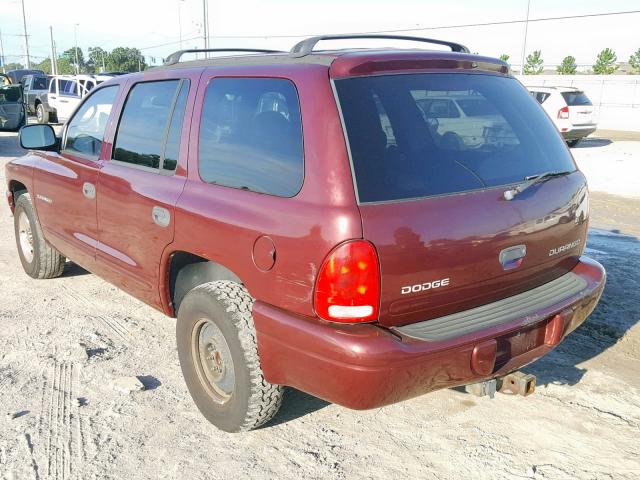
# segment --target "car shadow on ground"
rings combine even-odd
[[[588,360],[595,357],[618,343],[633,326],[640,321],[640,278],[638,274],[640,270],[640,240],[633,236],[621,235],[616,231],[590,230],[585,254],[602,263],[607,271],[607,283],[599,303],[589,318],[554,350],[544,357],[524,369],[525,372],[536,375],[538,385],[559,384],[573,385],[579,382],[588,370],[578,366]]]
[[[612,143],[612,141],[608,139],[604,138],[583,138],[578,144],[572,148],[580,149],[581,148],[588,148],[601,147],[606,146]]]
[[[73,262],[67,261],[65,264],[63,273],[61,276],[62,278],[80,276],[91,274],[90,272]]]
[[[331,405],[331,403],[290,387],[286,387],[282,406],[277,414],[268,422],[262,428],[271,427],[297,419]]]

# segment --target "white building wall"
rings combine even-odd
[[[583,90],[593,103],[598,123],[598,128],[610,130],[635,131],[640,132],[640,75],[515,75],[526,86],[571,86]]]

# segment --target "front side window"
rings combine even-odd
[[[271,78],[220,78],[212,80],[206,91],[201,121],[199,144],[199,169],[201,178],[209,183],[285,197],[295,196],[301,187],[303,178],[303,149],[301,117],[298,96],[293,83],[288,80]]]
[[[78,154],[97,160],[99,157],[104,134],[118,88],[116,85],[99,89],[83,103],[70,121],[67,130],[64,150],[67,152]]]
[[[555,127],[526,90],[514,79],[491,75],[478,75],[455,73],[386,75],[335,80],[336,88],[344,120],[360,202],[374,202],[407,199],[485,189],[523,181],[526,177],[548,171],[574,171],[575,165]],[[389,142],[389,131],[393,131],[394,143]]]
[[[113,158],[115,160],[153,169],[173,170],[176,166],[182,122],[188,89],[188,81],[175,80],[157,81],[138,83],[131,89],[124,107],[116,135]]]

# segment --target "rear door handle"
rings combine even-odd
[[[86,198],[90,199],[94,199],[96,194],[96,192],[95,185],[91,183],[87,182],[85,182],[82,188],[83,194]]]
[[[167,227],[170,223],[171,218],[169,210],[158,206],[154,206],[152,210],[152,218],[154,222],[158,225],[162,227]]]

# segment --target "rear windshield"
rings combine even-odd
[[[592,105],[592,104],[588,97],[581,91],[575,92],[563,92],[562,95],[568,106],[583,106],[587,105],[588,106]]]
[[[438,73],[377,76],[345,79],[335,81],[350,148],[359,202],[373,202],[406,199],[463,192],[521,182],[525,177],[548,171],[574,171],[574,163],[555,127],[537,103],[515,79],[491,75]]]

